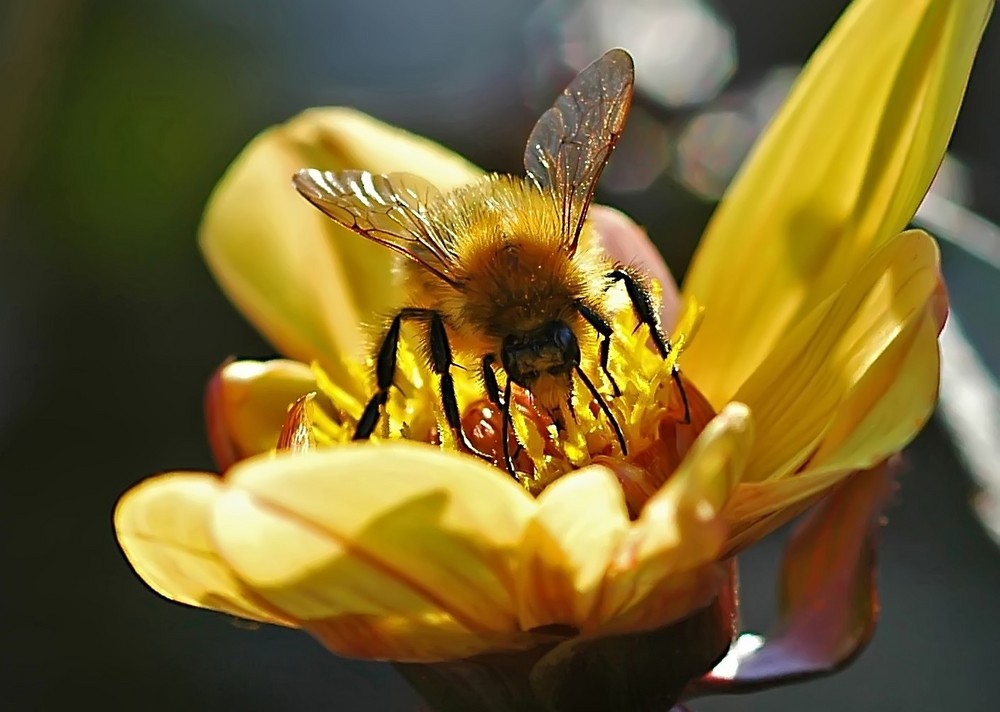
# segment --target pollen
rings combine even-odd
[[[560,413],[561,429],[549,414],[536,405],[529,391],[514,387],[511,400],[510,418],[505,429],[502,409],[487,398],[475,366],[462,364],[452,368],[462,415],[462,431],[479,456],[488,458],[500,469],[508,471],[503,444],[504,431],[517,481],[535,496],[564,474],[591,464],[607,466],[618,477],[630,512],[638,513],[647,499],[667,481],[697,437],[716,413],[681,369],[681,379],[691,415],[686,421],[682,396],[672,373],[699,320],[699,308],[689,303],[671,338],[672,351],[664,360],[652,346],[645,328],[638,327],[631,310],[621,309],[615,318],[609,370],[620,392],[613,396],[614,387],[600,369],[595,353],[585,358],[582,368],[593,379],[623,433],[629,453],[623,455],[611,424],[598,404],[582,386],[576,387],[573,401]],[[436,379],[419,349],[417,340],[402,335],[397,358],[397,374],[382,418],[371,438],[373,448],[385,440],[407,439],[461,452],[467,448],[456,442],[444,419]],[[319,390],[292,403],[277,449],[298,451],[320,447],[330,447],[350,441],[366,403],[334,381],[317,365],[313,365]],[[361,360],[348,364],[351,379],[372,387],[373,363]],[[502,383],[506,380],[502,370],[498,375]]]

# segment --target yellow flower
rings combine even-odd
[[[336,225],[298,198],[289,179],[300,167],[414,172],[449,190],[475,179],[479,170],[440,148],[347,109],[313,109],[255,139],[231,167],[209,201],[200,241],[212,271],[238,307],[291,361],[228,363],[213,380],[209,395],[213,441],[226,473],[170,473],[145,481],[124,495],[115,513],[116,532],[129,561],[148,584],[171,600],[309,630],[333,651],[357,657],[412,661],[449,660],[497,650],[522,649],[565,638],[568,631],[597,636],[657,628],[688,615],[709,601],[725,574],[725,559],[791,518],[853,472],[875,466],[913,438],[935,407],[938,377],[937,337],[945,312],[934,240],[920,231],[904,232],[944,153],[991,1],[862,0],[854,4],[816,53],[721,204],[698,250],[682,291],[688,310],[673,332],[685,345],[679,361],[696,407],[692,424],[681,425],[668,368],[624,320],[616,331],[612,369],[624,393],[611,401],[632,450],[627,460],[616,454],[605,420],[581,401],[578,425],[560,437],[528,408],[514,409],[523,473],[520,481],[449,446],[429,447],[439,433],[435,382],[405,344],[387,425],[370,444],[346,444],[372,385],[363,323],[397,304],[390,278],[391,254]],[[467,425],[483,443],[496,443],[495,425],[473,381],[458,381]],[[621,218],[597,212],[597,229]]]

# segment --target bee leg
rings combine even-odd
[[[619,267],[609,273],[607,277],[612,283],[620,281],[624,283],[626,290],[635,312],[640,321],[648,326],[651,336],[662,358],[666,358],[672,350],[668,339],[664,333],[656,306],[649,291],[636,275],[626,268]]]
[[[577,365],[576,373],[583,382],[611,424],[621,449],[623,456],[627,456],[628,451],[624,435],[620,426],[603,397],[581,368]]]
[[[408,320],[430,322],[432,365],[436,374],[441,376],[442,399],[449,424],[454,430],[460,423],[452,378],[449,372],[451,354],[442,320],[435,311],[417,308],[405,308],[394,317],[379,347],[376,358],[376,392],[367,403],[354,433],[353,440],[367,440],[374,431],[388,398],[390,388],[394,386],[398,346],[402,322]]]
[[[505,464],[510,475],[517,480],[517,472],[515,468],[513,456],[510,451],[509,442],[509,427],[511,423],[510,409],[511,401],[512,382],[508,377],[504,390],[503,403],[501,407],[502,418],[501,433],[502,446]]]
[[[612,386],[614,397],[621,396],[621,391],[609,370],[610,346],[613,330],[611,325],[601,316],[581,301],[576,303],[577,309],[584,318],[598,333],[602,338],[599,348],[600,367]]]
[[[495,354],[487,354],[482,358],[481,365],[482,375],[488,399],[499,408],[503,408],[503,401],[501,397],[499,385],[493,366],[496,360]]]
[[[662,358],[666,359],[671,351],[670,342],[664,333],[657,308],[648,290],[636,276],[629,269],[618,267],[607,275],[612,282],[623,281],[635,312],[640,321],[648,326],[652,338]],[[684,417],[681,422],[686,424],[691,422],[691,417],[689,401],[679,370],[675,365],[672,370],[671,376],[679,390],[684,408]]]
[[[397,351],[402,319],[412,316],[409,310],[403,310],[393,318],[389,328],[379,347],[376,358],[376,382],[377,390],[366,405],[357,425],[353,436],[353,440],[364,440],[369,438],[378,422],[383,408],[388,400],[389,389],[393,384],[396,369]]]
[[[470,453],[492,463],[493,459],[474,446],[465,433],[461,425],[461,418],[456,397],[453,377],[449,371],[453,364],[451,350],[443,320],[438,312],[428,310],[424,311],[429,319],[429,341],[432,370],[439,376],[441,401],[446,419],[457,441]]]
[[[678,389],[684,408],[684,417],[680,422],[683,424],[691,424],[691,415],[690,406],[688,398],[679,369],[675,366],[672,370],[671,376]]]
[[[510,400],[510,383],[509,378],[504,396],[501,397],[499,385],[493,366],[496,360],[494,354],[487,354],[482,358],[481,365],[482,375],[488,399],[497,406],[500,411],[502,419],[501,432],[504,461],[509,473],[516,478],[516,472],[513,466],[513,457],[510,452],[507,431],[509,415],[509,410],[506,405]]]

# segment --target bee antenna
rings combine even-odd
[[[611,424],[621,449],[623,456],[627,456],[628,452],[625,438],[620,426],[605,400],[581,368],[577,365],[576,372]]]

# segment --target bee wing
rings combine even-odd
[[[563,244],[571,253],[575,252],[585,217],[599,178],[625,124],[632,100],[634,80],[634,66],[631,56],[623,49],[612,49],[592,63],[576,76],[549,110],[545,112],[536,124],[528,140],[524,158],[527,174],[539,187],[551,190],[561,218]]]
[[[293,183],[299,193],[325,214],[340,224],[373,241],[405,255],[445,281],[454,284],[458,281],[457,272],[458,265],[453,236],[444,232],[428,216],[428,205],[440,197],[440,191],[428,181],[408,173],[375,174],[356,170],[334,172],[315,169],[303,169],[294,174]]]

